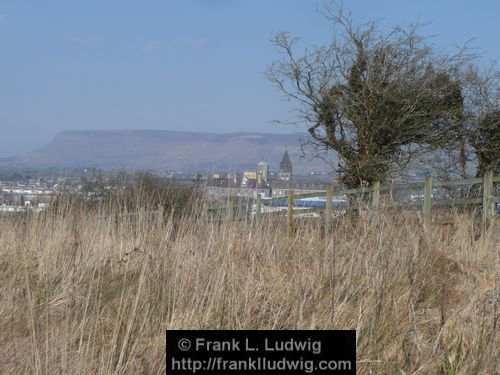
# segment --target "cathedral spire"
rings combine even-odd
[[[291,160],[290,160],[287,148],[286,148],[281,162],[280,163],[279,174],[279,178],[282,180],[287,180],[285,181],[291,180],[292,176],[292,167]]]

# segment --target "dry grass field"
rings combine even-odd
[[[163,222],[145,216],[131,222],[113,219],[117,205],[86,212],[78,205],[69,204],[53,211],[22,218],[1,220],[0,228],[0,374],[164,374],[165,330],[181,328],[204,329],[357,329],[358,374],[500,374],[500,342],[498,332],[500,270],[499,263],[500,225],[498,221],[482,234],[470,214],[455,214],[452,225],[438,226],[425,232],[413,214],[362,215],[355,220],[346,218],[335,221],[331,242],[321,237],[320,222],[298,222],[293,238],[287,239],[286,218],[265,219],[260,222],[233,219],[228,216],[209,218],[196,211],[177,217],[166,217]]]

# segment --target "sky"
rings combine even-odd
[[[22,154],[42,146],[62,130],[105,129],[155,129],[214,132],[251,131],[281,133],[304,131],[303,127],[277,124],[272,120],[291,119],[293,107],[265,77],[266,68],[280,56],[269,41],[276,32],[285,31],[301,38],[304,45],[328,43],[334,30],[318,11],[326,1],[304,0],[149,0],[138,1],[118,0],[59,0],[0,0],[0,157]],[[344,7],[351,10],[356,24],[378,19],[381,29],[413,23],[417,20],[431,22],[424,30],[440,46],[462,44],[471,39],[472,45],[483,57],[481,61],[500,60],[499,27],[500,1],[425,0],[415,1],[389,0],[344,0]]]

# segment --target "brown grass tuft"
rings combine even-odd
[[[319,222],[301,221],[292,239],[287,239],[286,219],[238,220],[223,216],[211,218],[197,211],[179,218],[166,217],[163,222],[145,215],[135,220],[115,220],[119,206],[87,212],[69,204],[61,211],[2,221],[0,227],[0,374],[34,373],[39,374],[67,373],[134,374],[164,373],[164,330],[177,328],[286,329],[356,329],[358,333],[357,353],[359,373],[472,374],[500,374],[498,326],[499,282],[499,221],[477,238],[474,219],[464,213],[453,216],[453,225],[424,231],[411,213],[382,214],[378,217],[362,215],[356,221],[347,218],[336,220],[331,242],[321,238]]]

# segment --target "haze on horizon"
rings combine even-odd
[[[42,146],[62,130],[99,129],[155,129],[210,132],[228,132],[251,131],[277,133],[304,132],[304,128],[272,124],[272,120],[292,118],[292,106],[282,100],[281,94],[264,77],[265,70],[278,56],[270,42],[273,33],[284,31],[303,38],[303,45],[327,43],[334,32],[318,11],[324,1],[298,0],[250,1],[210,0],[182,0],[137,2],[133,4],[115,0],[104,2],[95,0],[74,2],[58,0],[42,2],[33,1],[0,2],[0,130],[0,157],[22,154]],[[474,38],[471,44],[483,57],[482,61],[499,60],[500,48],[497,42],[500,2],[491,0],[476,3],[467,1],[436,1],[404,2],[393,0],[368,1],[355,0],[343,3],[351,11],[356,22],[380,20],[382,27],[425,21],[433,22],[424,29],[428,35],[436,35],[435,41],[438,46],[461,45]]]

